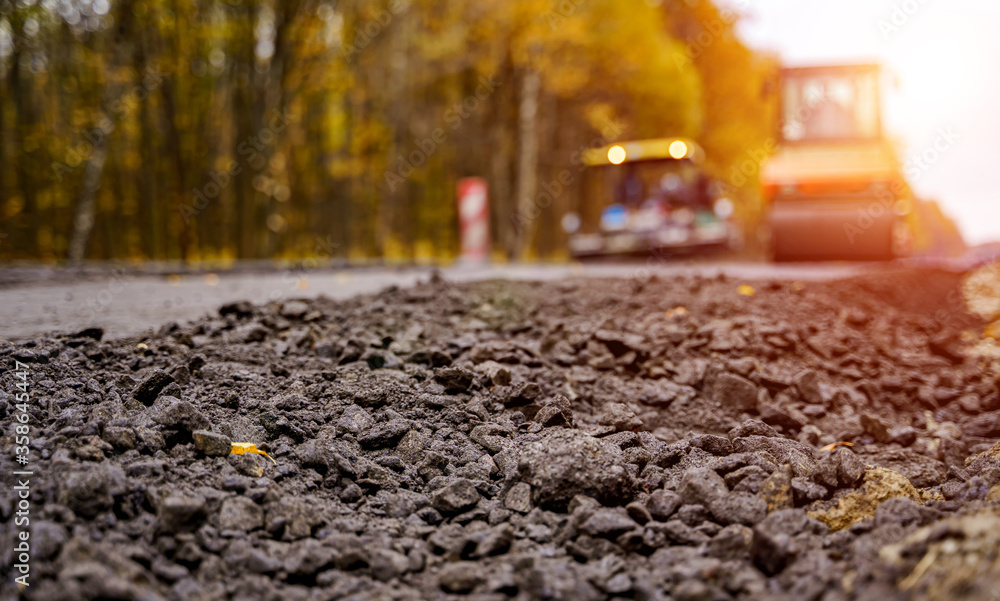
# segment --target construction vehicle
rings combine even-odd
[[[692,139],[674,137],[621,142],[591,149],[583,154],[584,178],[574,209],[563,217],[562,224],[568,236],[570,254],[576,258],[651,253],[688,253],[714,249],[731,248],[739,244],[741,230],[734,224],[734,207],[732,201],[719,194],[719,187],[700,167],[705,153]]]
[[[913,198],[894,148],[882,131],[880,91],[881,70],[878,65],[867,64],[782,69],[781,124],[779,150],[762,165],[761,177],[767,213],[768,242],[773,258],[779,261],[814,260],[887,260],[910,255],[913,251],[914,214]]]

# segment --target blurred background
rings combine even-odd
[[[682,140],[659,159],[696,162],[699,201],[738,232],[727,237],[726,251],[752,257],[765,257],[772,236],[768,194],[778,195],[786,181],[762,182],[761,174],[788,136],[783,67],[838,63],[883,63],[881,106],[889,109],[876,136],[890,148],[902,195],[922,203],[924,222],[948,239],[936,252],[953,254],[964,248],[959,229],[969,226],[976,244],[1000,238],[1000,221],[985,167],[1000,120],[983,112],[980,132],[963,98],[983,109],[996,94],[996,48],[967,48],[969,30],[996,22],[997,10],[969,0],[968,12],[927,2],[850,2],[835,9],[819,1],[554,0],[0,0],[0,260],[84,261],[89,260],[170,261],[223,266],[242,259],[314,259],[357,262],[448,263],[461,252],[459,197],[462,189],[489,197],[478,248],[493,260],[563,260],[577,255],[569,238],[587,225],[588,210],[608,225],[602,206],[627,203],[627,190],[596,198],[589,190],[629,187],[629,173],[612,183],[596,183],[583,172],[601,163],[591,155],[607,148],[613,165],[621,140]],[[960,129],[953,151],[938,150],[940,161],[912,163],[950,127]],[[944,38],[944,46],[924,52],[913,43]],[[943,26],[931,12],[953,14]]]

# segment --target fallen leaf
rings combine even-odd
[[[670,319],[676,317],[685,316],[689,314],[689,312],[687,308],[683,306],[679,306],[668,310],[665,314],[666,318]]]
[[[238,442],[233,442],[232,445],[231,455],[255,454],[262,455],[269,459],[276,465],[277,465],[276,461],[264,451],[258,449],[254,443]]]
[[[737,290],[740,295],[746,296],[750,297],[755,295],[756,293],[755,289],[749,285],[740,285]]]
[[[841,441],[837,442],[831,443],[821,448],[820,451],[832,451],[839,446],[853,447],[854,446],[852,442],[846,442]]]

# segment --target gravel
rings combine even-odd
[[[653,600],[990,598],[999,587],[997,505],[1000,500],[1000,391],[994,371],[962,353],[961,331],[976,325],[955,310],[957,276],[938,272],[900,271],[807,285],[682,276],[660,280],[565,280],[542,284],[494,282],[457,286],[442,280],[350,300],[294,299],[263,305],[231,303],[212,316],[185,324],[166,324],[152,336],[105,342],[98,331],[40,338],[0,348],[0,417],[10,419],[15,409],[15,360],[30,364],[32,585],[19,594],[26,599],[318,599],[648,599]],[[16,492],[0,490],[0,536],[13,541]],[[276,459],[227,453],[233,441],[253,443]],[[13,429],[6,428],[3,441],[13,458]],[[758,290],[752,298],[737,293],[744,282]],[[1,598],[15,595],[7,580]]]

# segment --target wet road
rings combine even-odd
[[[142,334],[167,322],[192,320],[214,311],[224,303],[245,299],[257,303],[283,299],[321,296],[341,298],[376,292],[389,286],[411,286],[430,277],[432,268],[378,268],[342,269],[256,269],[214,273],[124,273],[98,269],[89,271],[84,277],[44,270],[0,270],[0,339],[16,340],[53,332],[67,333],[94,326],[103,327],[108,339]],[[686,262],[650,262],[549,265],[515,265],[484,267],[454,267],[441,269],[445,278],[457,282],[478,281],[492,279],[547,280],[571,277],[616,278],[645,278],[653,274],[664,277],[698,274],[709,276],[721,273],[744,280],[823,280],[843,277],[876,267],[848,264],[775,265],[763,263],[690,261]]]

